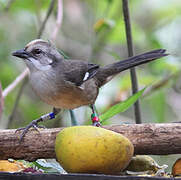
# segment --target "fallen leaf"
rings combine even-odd
[[[13,160],[15,161],[4,160],[0,160],[0,171],[3,172],[19,172],[25,169],[25,168],[22,162],[20,162]]]
[[[134,174],[138,173],[138,175],[149,174],[153,176],[155,175],[159,176],[163,176],[166,175],[165,170],[168,166],[166,165],[159,166],[155,160],[151,157],[147,155],[137,155],[134,157],[132,157],[132,159],[127,168],[126,167],[127,173],[131,174],[130,173]]]
[[[181,158],[177,159],[172,168],[172,174],[173,176],[177,176],[181,175]]]

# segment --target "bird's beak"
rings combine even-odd
[[[25,49],[22,49],[18,50],[12,53],[12,55],[20,58],[27,59],[29,57],[29,53],[24,50]]]

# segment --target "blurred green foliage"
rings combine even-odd
[[[104,0],[100,1],[92,0],[71,0],[67,1],[63,1],[63,20],[58,34],[55,43],[59,49],[63,50],[70,58],[83,59],[95,62],[102,65],[111,63],[127,57],[127,49],[124,22],[122,14],[122,4],[120,0]],[[179,74],[180,68],[179,47],[172,49],[172,43],[180,45],[178,41],[172,41],[172,36],[175,32],[172,29],[173,23],[181,17],[181,6],[179,0],[169,1],[154,0],[148,1],[138,0],[140,1],[130,1],[130,10],[135,54],[158,48],[166,48],[172,55],[165,58],[137,68],[139,83],[140,88],[157,83],[170,74]],[[0,65],[1,69],[0,74],[0,79],[3,89],[7,87],[23,70],[25,66],[23,62],[11,56],[12,51],[23,47],[31,40],[36,38],[37,33],[44,18],[51,1],[44,0],[40,1],[33,0],[23,1],[19,0],[9,1],[0,0]],[[179,89],[177,82],[180,82],[178,76],[173,76],[173,79],[168,79],[168,83],[166,83],[148,95],[141,99],[143,122],[166,122],[179,120],[179,114],[171,107],[175,100],[170,100],[170,94],[177,94],[180,98],[180,94],[175,89],[175,83]],[[13,108],[14,103],[20,86],[16,87],[6,98],[5,101],[3,117],[0,122],[1,128],[17,128],[25,125],[33,119],[47,112],[51,111],[51,107],[43,103],[39,99],[32,91],[30,86],[26,85],[21,98],[12,122],[8,126],[8,120]],[[128,71],[119,75],[101,90],[100,95],[96,103],[97,104],[98,112],[102,113],[111,105],[119,101],[123,101],[131,95],[131,83]],[[42,39],[51,39],[52,32],[56,26],[57,3],[53,12],[45,27]],[[130,119],[133,123],[133,111],[132,108],[126,112],[116,116],[117,123],[120,123],[122,119]],[[79,111],[75,111],[80,120],[80,124],[89,119],[90,112],[87,108],[83,111],[85,116],[79,115]],[[65,120],[71,116],[61,112],[61,118],[64,126],[68,125]],[[46,126],[60,126],[59,118],[54,122],[47,122]],[[181,24],[177,24],[178,30]],[[110,122],[114,121],[114,117]],[[176,32],[179,36],[179,31]],[[167,116],[168,112],[171,115]]]
[[[140,88],[157,84],[156,88],[141,99],[141,104],[142,118],[143,122],[166,122],[179,121],[181,116],[180,110],[181,104],[181,79],[179,78],[181,65],[180,60],[181,53],[180,49],[181,43],[181,4],[179,0],[151,0],[147,1],[141,0],[130,1],[130,11],[133,39],[135,54],[158,48],[165,48],[171,55],[162,59],[137,68],[138,79]],[[122,11],[122,5],[120,0],[103,0],[99,1],[93,0],[63,0],[63,20],[54,44],[71,58],[88,60],[103,65],[108,64],[127,57],[127,49],[124,22]],[[0,0],[0,81],[4,90],[25,68],[23,62],[11,56],[11,52],[24,47],[28,42],[37,37],[37,33],[49,7],[51,0],[40,0],[42,1],[30,0],[25,1],[19,0]],[[45,104],[33,93],[30,86],[26,85],[18,106],[11,123],[9,121],[20,85],[17,87],[5,98],[4,111],[3,116],[0,121],[0,128],[15,128],[24,126],[37,117],[50,111],[52,107]],[[97,108],[100,114],[104,112],[111,106],[128,98],[131,93],[131,85],[129,71],[119,75],[101,89],[100,94],[96,102]],[[56,26],[56,22],[57,4],[45,27],[42,39],[46,40],[51,39],[52,33]],[[55,120],[46,122],[46,126],[50,127],[65,126],[70,124],[70,115],[63,111],[60,116]],[[116,116],[110,119],[108,123],[134,122],[133,110],[132,108],[127,111]],[[90,117],[90,112],[88,108],[80,108],[75,112],[80,124],[85,123]],[[166,80],[164,84],[158,84],[167,77],[171,77]]]
[[[126,100],[116,104],[112,106],[104,113],[100,115],[100,122],[103,123],[110,118],[120,113],[125,111],[132,105],[136,102],[143,93],[145,89],[146,88],[144,88],[133,95]]]

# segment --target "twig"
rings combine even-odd
[[[71,118],[71,125],[75,126],[79,125],[74,112],[73,110],[69,110]]]
[[[51,39],[53,41],[55,41],[56,37],[61,25],[63,17],[63,1],[62,0],[58,0],[57,16],[56,25],[56,26],[52,34]]]
[[[12,82],[8,87],[5,88],[2,94],[3,98],[4,98],[18,85],[29,73],[29,69],[27,68]]]
[[[56,0],[52,0],[48,9],[47,13],[43,22],[38,33],[37,38],[40,38],[45,28],[45,26],[49,17],[51,14],[53,10],[54,6]]]
[[[2,93],[2,87],[0,82],[0,120],[2,115],[3,109],[3,105],[4,103]]]
[[[128,51],[128,57],[133,56],[134,52],[133,51],[133,44],[132,40],[131,27],[129,11],[128,0],[122,0],[123,4],[122,6],[123,8],[123,12],[125,24],[126,32],[127,43]],[[133,94],[136,94],[134,93],[138,92],[138,84],[137,79],[136,72],[135,68],[132,68],[130,69],[132,89]],[[136,103],[134,105],[135,119],[137,124],[140,124],[141,122],[141,113],[140,108],[139,101],[136,101]]]
[[[17,109],[20,98],[25,86],[28,81],[26,77],[23,81],[21,86],[19,90],[15,101],[11,115],[9,117],[9,121],[7,126],[9,129],[11,125],[16,111]]]
[[[15,0],[9,0],[5,8],[4,7],[4,11],[8,12],[6,11],[8,11]]]
[[[167,84],[168,84],[168,82],[174,78],[177,78],[180,74],[180,70],[179,72],[171,74],[157,82],[152,85],[145,90],[142,97],[144,98],[145,97],[149,95],[155,91],[163,87]]]

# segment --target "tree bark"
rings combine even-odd
[[[114,131],[121,134],[125,136],[133,143],[135,150],[135,154],[165,155],[172,154],[177,154],[181,153],[181,124],[177,123],[170,123],[168,124],[128,124],[120,125],[104,126],[104,128]],[[39,158],[55,158],[54,145],[56,134],[64,128],[55,128],[53,129],[40,129],[40,132],[32,130],[28,132],[20,144],[19,139],[20,132],[16,133],[15,134],[15,130],[0,130],[0,159],[14,158],[15,159],[23,159],[27,160],[32,161]]]

